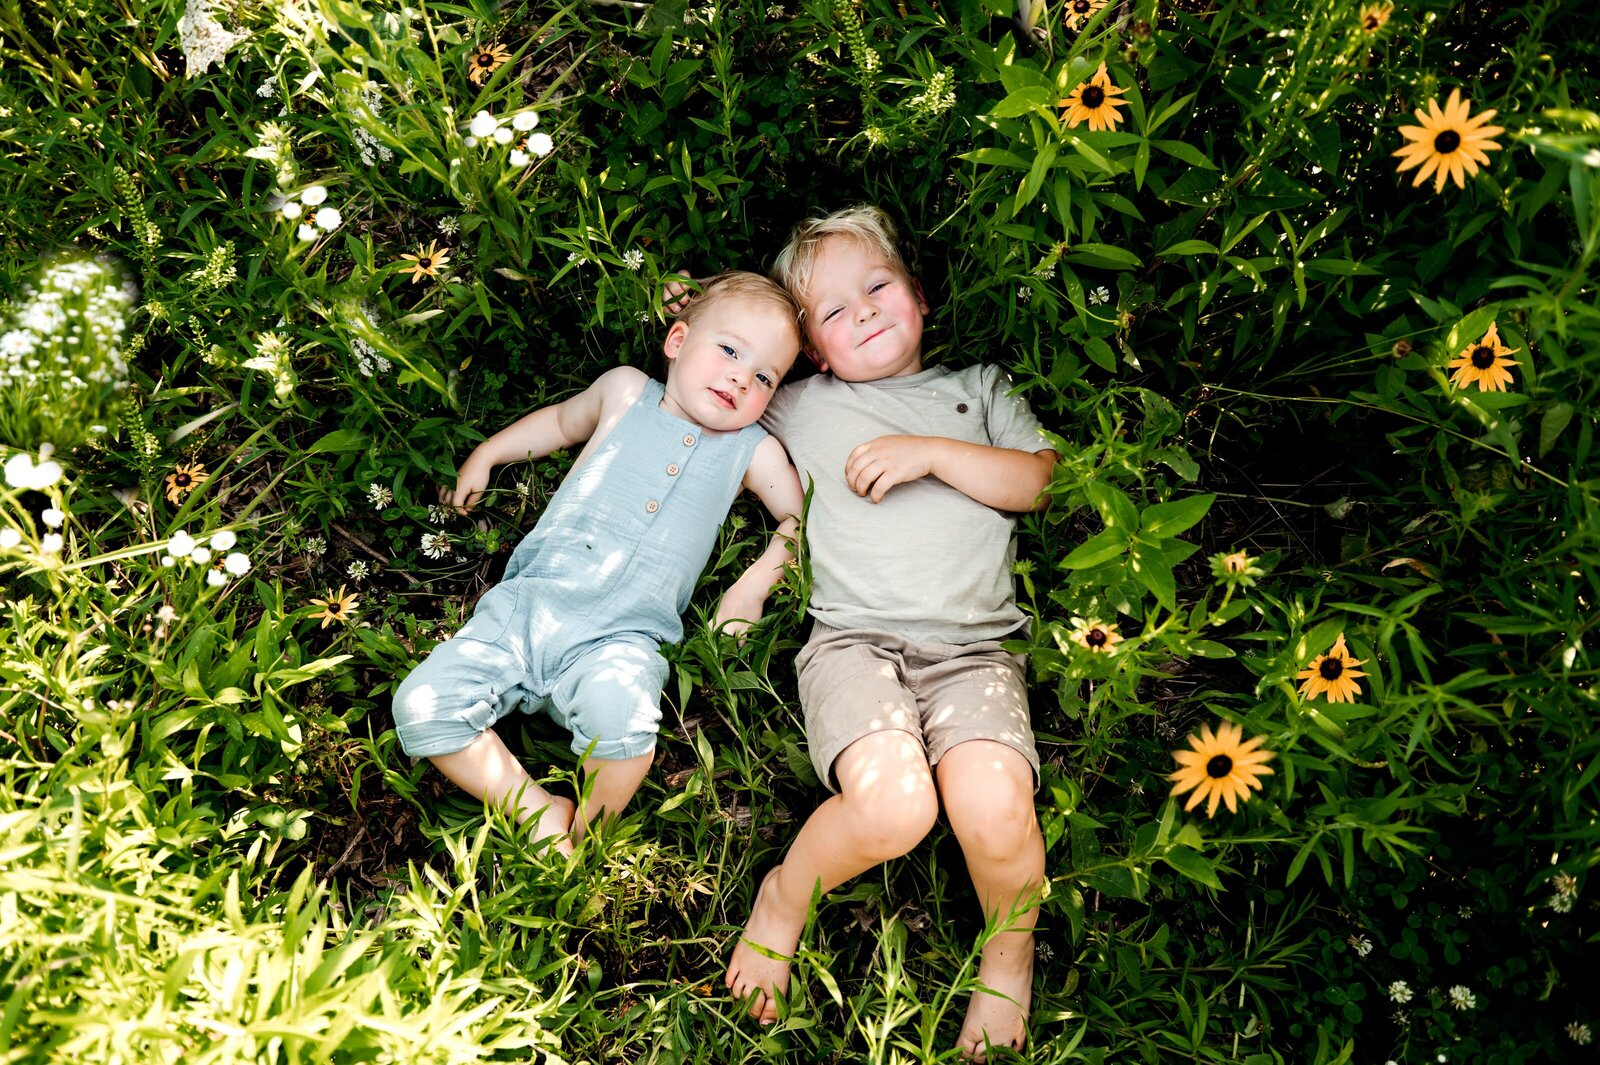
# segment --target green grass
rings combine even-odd
[[[1593,265],[1600,241],[1599,19],[1583,4],[1419,2],[1368,34],[1356,0],[1129,1],[1069,31],[1056,4],[1047,48],[1018,55],[1004,5],[926,2],[355,6],[230,5],[212,12],[239,39],[207,70],[185,71],[180,6],[46,0],[0,6],[0,451],[14,474],[1,496],[0,793],[0,1062],[949,1062],[985,928],[949,832],[820,899],[800,949],[789,1017],[768,1031],[741,1021],[719,980],[757,883],[823,795],[807,765],[791,660],[805,635],[800,574],[742,648],[705,630],[717,593],[767,539],[759,508],[738,504],[672,658],[660,757],[630,816],[563,862],[399,753],[387,701],[406,671],[464,620],[571,464],[570,454],[502,471],[479,523],[432,520],[427,507],[476,440],[622,363],[659,371],[660,285],[675,274],[764,267],[800,216],[861,201],[883,204],[914,238],[936,360],[1005,364],[1061,449],[1049,511],[1020,522],[1018,598],[1028,613],[1049,881],[1038,952],[1030,1062],[1572,1062],[1592,1060],[1593,865],[1600,857],[1595,631],[1600,525],[1593,457],[1600,340]],[[1238,814],[1186,812],[1167,796],[1172,749],[1220,718],[1266,738],[1277,772]],[[1414,187],[1393,156],[1416,109],[1456,89],[1505,132],[1466,187]],[[1343,634],[1368,675],[1354,704],[1304,698],[1296,675]],[[1129,102],[1115,131],[1065,127],[1058,103],[1103,62]],[[555,727],[529,718],[503,731],[537,777],[569,793],[578,774]],[[1449,364],[1494,326],[1514,355],[1506,393],[1454,387]],[[248,573],[160,562],[179,529],[199,538],[232,529]],[[466,143],[477,112],[536,112],[549,145]],[[64,257],[102,256],[103,272],[65,285],[63,324],[39,302]],[[1116,623],[1125,640],[1110,657],[1074,645],[1075,617]],[[320,628],[312,602],[344,586],[360,597],[354,622]],[[496,41],[514,57],[476,85],[468,54]],[[447,249],[439,275],[412,281],[400,256]],[[169,497],[168,476],[198,463],[209,478]],[[1238,550],[1261,572],[1230,580],[1218,560]],[[64,468],[32,489],[20,454]],[[327,194],[290,221],[281,206],[315,185]],[[453,550],[432,559],[420,539],[443,529]]]

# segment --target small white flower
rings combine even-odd
[[[207,571],[206,576],[206,583],[212,587],[219,587],[225,585],[227,578],[223,572],[213,568]]]
[[[527,150],[533,155],[542,157],[549,154],[553,149],[553,140],[549,135],[541,132],[532,134],[527,141]]]
[[[320,232],[314,225],[307,223],[301,223],[297,229],[297,236],[299,240],[306,242],[312,242],[318,239]]]
[[[326,544],[323,538],[319,536],[308,537],[304,542],[304,549],[307,554],[315,557],[319,557],[326,552]]]
[[[163,557],[160,564],[165,568],[171,568],[176,564],[176,560],[172,555],[168,554]]]
[[[280,209],[283,217],[291,221],[299,218],[303,214],[303,209],[300,203],[295,201],[288,201],[283,204]]]
[[[451,546],[448,535],[444,532],[423,534],[420,543],[421,551],[430,559],[441,559],[447,557],[451,552]]]
[[[4,467],[5,482],[13,488],[41,490],[55,484],[62,477],[62,466],[48,459],[49,451],[41,448],[41,461],[36,464],[30,454],[18,453],[7,460]]]
[[[483,138],[493,136],[498,126],[497,120],[487,110],[477,112],[469,124],[469,131],[473,137]]]
[[[327,198],[327,191],[325,187],[320,185],[314,185],[307,188],[300,193],[300,201],[307,206],[315,207],[323,203]]]
[[[515,130],[521,132],[527,132],[533,130],[538,125],[539,119],[537,113],[533,111],[523,111],[514,116],[512,120],[512,125]]]
[[[171,535],[168,546],[168,553],[175,558],[186,558],[193,552],[197,545],[193,537],[185,531],[181,529]]]
[[[1366,936],[1356,935],[1352,934],[1347,940],[1347,942],[1359,957],[1365,957],[1373,951],[1373,944]]]
[[[1463,985],[1455,985],[1450,988],[1448,993],[1451,1004],[1457,1010],[1465,1010],[1477,1008],[1475,994]]]
[[[229,573],[238,576],[245,574],[251,569],[251,563],[249,558],[246,554],[239,552],[230,552],[223,560],[224,569]]]
[[[0,550],[10,551],[20,544],[22,537],[18,530],[10,527],[0,528]]]
[[[1089,302],[1094,305],[1102,305],[1109,301],[1110,297],[1109,290],[1104,286],[1099,286],[1088,295]]]
[[[209,563],[212,557],[212,552],[210,548],[202,546],[198,546],[193,549],[189,556],[190,561],[198,565],[205,565]]]
[[[1588,1045],[1592,1039],[1592,1034],[1589,1025],[1575,1021],[1567,1025],[1565,1030],[1570,1039],[1580,1045]]]
[[[497,144],[504,145],[508,144],[512,141],[514,134],[512,130],[506,127],[499,127],[494,131],[493,138]]]
[[[59,553],[65,541],[60,533],[48,533],[40,540],[40,549],[42,553],[51,554]]]
[[[237,536],[232,530],[221,530],[213,535],[210,539],[209,544],[214,550],[227,551],[234,547],[237,542]]]
[[[1410,1002],[1414,996],[1413,991],[1404,980],[1396,980],[1388,986],[1387,992],[1392,1001],[1398,1004],[1404,1004]]]
[[[644,262],[644,254],[642,250],[637,248],[630,248],[623,255],[623,263],[629,270],[638,271],[642,266]]]
[[[1018,301],[1025,303],[1031,300],[1033,293],[1033,289],[1025,285],[1018,287],[1016,294]]]
[[[178,618],[177,610],[170,604],[163,604],[156,613],[156,617],[159,622],[164,625],[169,624]]]
[[[342,222],[342,216],[336,208],[328,207],[322,207],[316,213],[314,219],[315,224],[322,229],[330,232],[338,228]]]
[[[512,149],[508,157],[508,162],[511,167],[520,169],[528,165],[530,158],[525,152],[520,149]]]
[[[357,581],[363,580],[368,576],[370,569],[367,563],[362,560],[356,560],[351,562],[347,568],[347,576],[351,579]]]
[[[381,511],[393,502],[393,493],[388,487],[377,483],[370,483],[367,494],[369,501],[375,510]]]
[[[59,528],[63,523],[65,519],[65,513],[57,507],[51,507],[41,511],[41,519],[45,525],[51,528]]]
[[[479,142],[477,137],[469,135],[463,139],[464,146],[470,149],[477,147]],[[459,159],[452,159],[451,164],[453,166],[459,165]]]

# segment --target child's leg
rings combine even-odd
[[[777,1018],[776,995],[787,989],[791,956],[796,948],[814,890],[829,891],[875,865],[905,854],[926,836],[937,817],[938,803],[925,751],[917,737],[899,730],[873,733],[851,744],[833,764],[840,791],[809,817],[780,866],[772,870],[760,886],[751,917],[732,955],[725,981],[737,999],[751,998],[750,1014],[769,1024]],[[756,943],[780,957],[772,959],[751,946]]]
[[[1018,750],[993,740],[975,739],[951,747],[937,763],[936,774],[947,817],[964,855],[986,919],[1005,928],[984,945],[978,977],[983,987],[975,991],[957,1044],[963,1055],[985,1060],[985,1045],[1023,1048],[1030,1005],[1037,900],[1043,885],[1044,845],[1035,814],[1033,766]]]
[[[534,821],[534,840],[563,835],[574,828],[575,803],[567,799],[552,796],[533,780],[492,729],[487,729],[468,746],[457,752],[432,756],[430,760],[447,778],[474,796],[513,813],[519,823]],[[562,838],[555,846],[562,853],[571,853],[575,840]]]
[[[586,779],[593,782],[586,785],[587,798],[572,823],[571,838],[574,843],[582,839],[594,822],[605,816],[619,816],[625,809],[650,769],[655,753],[653,749],[645,754],[630,758],[607,760],[591,757],[585,763]]]

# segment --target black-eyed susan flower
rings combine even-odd
[[[1066,7],[1064,21],[1067,28],[1073,31],[1078,31],[1082,26],[1086,22],[1101,10],[1108,6],[1109,0],[1069,0]]]
[[[311,615],[311,619],[320,619],[319,628],[326,628],[330,623],[348,621],[352,619],[359,601],[355,594],[346,594],[345,586],[341,585],[337,593],[330,592],[327,598],[311,598],[310,604],[322,607],[322,610]]]
[[[1213,575],[1220,583],[1253,586],[1257,577],[1264,575],[1265,571],[1256,565],[1257,560],[1241,550],[1228,553],[1221,553],[1211,556],[1210,562]]]
[[[511,52],[499,41],[477,47],[469,56],[467,62],[469,79],[473,84],[482,85],[494,71],[511,59]]]
[[[1074,618],[1074,627],[1068,637],[1070,641],[1093,652],[1100,653],[1114,653],[1116,644],[1123,640],[1114,624],[1106,624],[1094,619]]]
[[[1063,110],[1062,118],[1072,129],[1087,121],[1091,130],[1111,130],[1122,121],[1123,117],[1115,108],[1128,105],[1115,97],[1127,91],[1112,84],[1107,71],[1106,64],[1102,62],[1093,76],[1077,86],[1067,98],[1061,100],[1058,104]]]
[[[415,283],[425,277],[437,277],[439,270],[450,260],[448,249],[438,249],[436,240],[424,249],[420,244],[416,254],[404,253],[400,256],[400,260],[410,260],[411,266],[401,266],[399,273],[411,273],[411,282]]]
[[[1461,389],[1475,383],[1481,391],[1506,391],[1506,386],[1513,381],[1513,376],[1506,367],[1515,366],[1514,350],[1504,345],[1498,335],[1497,323],[1491,323],[1484,337],[1461,351],[1445,368],[1453,370],[1450,381],[1453,386]]]
[[[1397,172],[1420,167],[1413,181],[1414,186],[1419,185],[1432,173],[1435,177],[1435,192],[1441,191],[1446,178],[1452,179],[1460,189],[1465,187],[1464,176],[1475,176],[1480,164],[1487,165],[1489,161],[1485,152],[1501,148],[1491,137],[1505,131],[1502,127],[1485,125],[1497,112],[1491,108],[1469,119],[1469,102],[1461,99],[1459,89],[1454,89],[1442,110],[1436,98],[1429,102],[1427,111],[1419,107],[1415,112],[1421,126],[1401,126],[1399,132],[1410,142],[1392,154],[1402,159]]]
[[[1370,34],[1375,33],[1386,25],[1394,10],[1394,4],[1390,2],[1369,3],[1362,7],[1359,14],[1359,21],[1363,31]]]
[[[1241,728],[1236,724],[1221,722],[1214,735],[1209,726],[1202,726],[1198,735],[1192,734],[1188,739],[1191,750],[1177,749],[1171,754],[1180,767],[1166,778],[1175,782],[1171,795],[1176,796],[1193,791],[1184,808],[1190,811],[1203,800],[1207,802],[1206,817],[1213,817],[1219,801],[1225,803],[1230,813],[1237,813],[1237,804],[1248,800],[1250,789],[1261,790],[1260,777],[1274,772],[1264,764],[1275,756],[1274,752],[1259,748],[1264,737],[1256,737],[1244,742]]]
[[[176,505],[199,485],[210,478],[203,463],[180,463],[173,472],[168,474],[165,479],[165,495],[169,502]]]
[[[1326,654],[1317,656],[1308,667],[1296,675],[1302,682],[1298,689],[1310,699],[1324,693],[1328,702],[1353,702],[1360,693],[1360,687],[1356,679],[1368,675],[1354,667],[1361,665],[1366,660],[1355,660],[1347,651],[1344,634],[1340,633],[1332,648]]]

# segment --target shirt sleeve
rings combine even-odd
[[[993,446],[1035,452],[1049,448],[1051,444],[1039,434],[1042,427],[1027,401],[1022,396],[1010,394],[1013,383],[1008,373],[998,366],[984,366],[981,374],[980,386],[985,412],[987,433]]]

